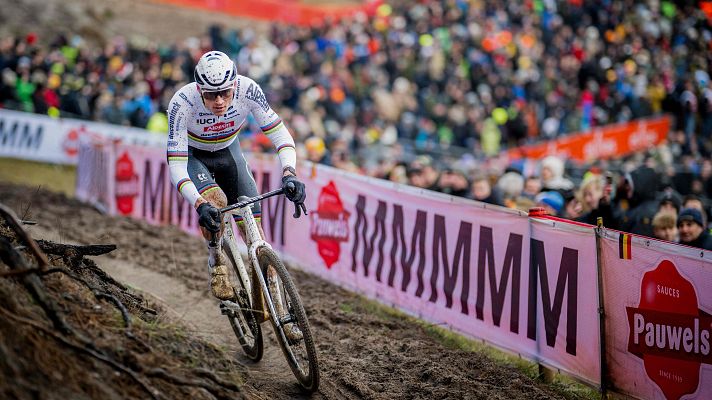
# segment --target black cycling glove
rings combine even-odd
[[[207,202],[200,205],[197,209],[199,216],[199,225],[203,227],[209,231],[209,232],[216,233],[220,230],[220,215],[219,210],[209,203]]]
[[[295,204],[295,209],[294,218],[300,218],[302,211],[307,215],[307,211],[304,203],[306,195],[305,185],[296,178],[296,176],[288,175],[282,177],[282,185],[286,197]]]

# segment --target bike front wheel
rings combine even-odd
[[[269,293],[270,300],[274,302],[281,300],[281,308],[286,314],[270,319],[283,352],[293,373],[305,391],[312,393],[318,390],[319,382],[319,372],[317,354],[306,313],[295,285],[285,266],[272,249],[262,247],[259,251],[258,259]],[[285,326],[296,322],[302,334],[302,338],[298,340],[289,340],[285,334]]]

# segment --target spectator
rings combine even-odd
[[[574,186],[570,179],[564,178],[564,162],[559,158],[555,156],[548,156],[541,161],[541,170],[542,190],[556,190],[562,192],[573,190]]]
[[[330,156],[328,156],[325,143],[324,143],[323,139],[317,136],[311,136],[304,142],[307,154],[306,158],[310,161],[327,165],[331,165],[330,160]]]
[[[679,196],[675,193],[671,191],[663,192],[659,200],[658,212],[663,212],[672,214],[676,217],[681,207],[681,200]]]
[[[440,175],[434,167],[432,159],[426,156],[420,156],[410,163],[410,171],[408,172],[409,182],[411,185],[422,188],[432,190],[437,190],[437,182]]]
[[[705,210],[705,206],[701,198],[693,194],[688,194],[683,200],[682,208],[692,208],[696,209],[700,212],[702,216],[703,226],[707,227],[707,214]]]
[[[653,227],[654,237],[671,242],[679,242],[679,234],[677,226],[677,213],[672,213],[668,211],[661,211],[657,213],[653,219]]]
[[[466,196],[469,191],[469,183],[463,172],[448,168],[443,171],[440,175],[437,183],[438,191],[455,196],[463,197]]]
[[[603,185],[603,179],[600,175],[590,174],[581,184],[577,197],[581,199],[582,209],[581,215],[573,219],[593,225],[597,225],[599,216],[601,218],[604,226],[612,229],[619,229],[618,217],[620,212],[613,204],[611,200],[611,188],[609,184]]]
[[[498,179],[496,186],[496,190],[501,196],[503,205],[510,208],[515,208],[517,198],[521,197],[524,187],[524,180],[520,173],[514,172],[507,172]]]
[[[677,223],[679,231],[680,243],[688,246],[700,248],[708,250],[712,250],[712,237],[704,225],[701,212],[694,208],[683,208],[680,212]]]
[[[564,207],[564,198],[559,192],[555,191],[545,191],[536,196],[535,203],[536,201],[537,206],[543,207],[549,215],[555,216],[559,216],[562,211]]]
[[[653,169],[646,166],[641,166],[625,176],[618,191],[619,195],[620,206],[622,210],[622,216],[620,224],[620,229],[624,231],[652,237],[653,235],[652,220],[657,212],[658,207],[658,203],[655,199],[657,185],[659,178]]]
[[[406,166],[402,164],[399,164],[392,167],[387,176],[387,179],[392,182],[403,184],[407,184],[408,182],[407,171]]]
[[[526,197],[532,200],[541,192],[542,186],[541,180],[535,176],[529,176],[525,181],[524,188],[522,192],[522,196]]]
[[[572,193],[571,195],[564,199],[565,204],[562,212],[560,213],[563,218],[574,220],[578,220],[582,215],[584,211],[583,202],[578,194]]]
[[[502,205],[502,204],[497,193],[493,191],[489,178],[484,175],[477,175],[473,180],[470,187],[471,191],[470,194],[472,199],[486,203],[498,205]]]

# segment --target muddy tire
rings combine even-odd
[[[230,281],[239,283],[235,288],[236,302],[240,305],[241,313],[236,313],[232,315],[228,315],[229,322],[244,352],[249,359],[254,362],[258,362],[262,359],[264,350],[262,333],[260,324],[255,316],[254,308],[250,302],[249,296],[240,279],[237,277],[238,273],[234,257],[241,257],[241,254],[233,255],[229,246],[224,246],[224,251],[229,264],[231,265],[234,275]]]
[[[259,251],[258,259],[265,281],[269,282],[269,270],[275,272],[278,277],[283,301],[283,308],[287,311],[289,320],[297,325],[303,334],[303,338],[296,342],[290,342],[285,335],[282,324],[276,324],[272,318],[270,319],[283,352],[293,373],[304,390],[309,393],[317,392],[319,385],[319,370],[316,350],[306,313],[295,285],[284,265],[272,249],[262,247]],[[270,289],[270,298],[275,299],[275,296]]]

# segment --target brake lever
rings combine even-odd
[[[301,215],[301,213],[302,211],[305,216],[308,215],[306,207],[304,204],[305,203],[295,203],[295,211],[293,215],[294,218],[299,218]]]

